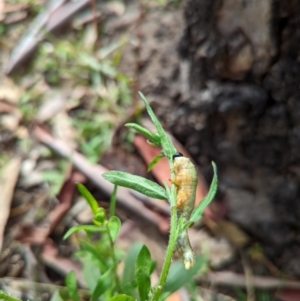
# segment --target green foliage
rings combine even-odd
[[[68,291],[69,297],[74,301],[79,301],[79,298],[77,285],[76,280],[76,276],[74,271],[72,271],[68,273],[65,280],[67,289]]]
[[[19,99],[19,107],[22,114],[22,117],[23,123],[29,123],[33,120],[37,113],[38,105],[40,103],[42,96],[41,92],[40,92],[36,86],[37,85],[33,85],[33,86],[27,89],[27,91],[22,94]]]
[[[214,174],[213,179],[211,183],[209,191],[206,196],[202,199],[194,210],[193,210],[190,221],[193,222],[195,222],[199,220],[202,216],[204,210],[214,198],[217,191],[218,182],[217,173],[217,168],[215,163],[213,161],[212,163]]]
[[[135,301],[135,299],[130,296],[124,294],[120,294],[115,296],[112,298],[108,300],[110,301]]]
[[[185,269],[182,263],[176,262],[171,266],[172,258],[177,238],[181,231],[192,223],[201,218],[204,209],[214,197],[217,187],[217,179],[216,166],[213,162],[214,176],[208,194],[194,210],[191,219],[187,222],[177,216],[176,207],[176,189],[174,185],[163,187],[147,179],[119,171],[104,172],[103,177],[115,185],[108,214],[106,214],[105,209],[101,207],[84,185],[78,183],[77,187],[80,193],[86,200],[94,217],[92,223],[87,225],[77,225],[68,230],[64,237],[65,240],[71,235],[76,234],[79,245],[79,250],[76,255],[83,263],[83,274],[90,292],[90,300],[131,301],[135,300],[142,301],[163,301],[168,295],[187,283],[191,282],[194,275],[206,270],[207,262],[203,256],[198,256],[194,265],[190,270]],[[121,228],[121,221],[115,214],[115,210],[117,194],[117,186],[127,187],[151,197],[166,200],[171,204],[171,219],[170,236],[165,259],[157,286],[151,286],[151,275],[155,266],[148,248],[138,242],[131,247],[126,256],[115,247],[115,241]],[[153,133],[139,126],[129,124],[128,126],[146,135],[152,144],[161,144],[162,152],[168,159],[172,170],[173,162],[172,155],[177,152],[170,139],[165,132],[153,112],[145,97],[141,94],[149,114],[156,128],[157,132]],[[66,285],[67,291],[63,291],[52,296],[52,301],[80,300],[74,271],[66,276]],[[111,77],[116,76],[109,67],[96,61],[92,57],[80,56],[87,68],[92,68]],[[124,261],[122,273],[116,272],[121,261]],[[157,157],[150,165],[154,166],[158,159]]]
[[[83,271],[87,284],[91,291],[91,300],[108,300],[112,298],[115,293],[126,293],[131,287],[133,295],[138,286],[135,280],[135,275],[131,275],[132,269],[132,265],[135,265],[138,256],[136,252],[132,251],[129,252],[124,269],[122,279],[117,272],[117,267],[120,261],[118,252],[113,245],[120,229],[121,223],[118,217],[113,214],[108,218],[102,214],[102,221],[95,217],[104,209],[98,206],[96,201],[82,184],[77,184],[81,194],[85,197],[94,215],[93,225],[81,225],[73,227],[66,233],[65,238],[79,231],[86,231],[87,238],[80,238],[80,250],[77,255],[83,262],[84,267]],[[72,301],[76,296],[76,289],[73,274],[67,276],[67,282],[68,296],[72,296]],[[89,233],[101,233],[101,238],[97,241],[93,241]],[[118,295],[118,299],[111,300],[131,300],[124,295]],[[140,261],[144,260],[143,254],[139,256]],[[63,300],[66,300],[67,296],[63,296]]]
[[[4,24],[1,23],[0,26],[0,37],[2,37],[3,36],[5,32],[5,28]]]
[[[131,276],[131,278],[122,284],[125,291],[135,296],[133,290],[135,282],[137,284],[140,300],[148,300],[155,301],[159,300],[191,280],[191,279],[199,270],[203,265],[203,258],[198,259],[194,267],[188,271],[184,270],[182,266],[176,267],[171,272],[172,277],[168,279],[167,278],[175,245],[178,235],[192,223],[200,219],[205,208],[214,198],[217,188],[217,172],[215,163],[212,162],[214,172],[214,176],[209,191],[207,195],[194,210],[190,220],[185,223],[181,217],[178,219],[175,206],[176,200],[176,190],[173,184],[170,190],[167,186],[164,188],[153,182],[143,178],[123,172],[117,171],[104,172],[103,177],[107,180],[116,185],[133,189],[148,196],[160,199],[167,199],[171,205],[171,233],[165,261],[158,285],[152,289],[153,295],[150,294],[151,288],[151,283],[150,279],[151,271],[151,257],[149,251],[145,246],[140,249],[138,255],[136,249],[132,256],[137,256],[135,279],[132,279],[132,274],[125,272],[126,277]],[[126,125],[147,137],[150,144],[162,146],[162,154],[168,158],[171,170],[173,165],[173,156],[176,152],[176,150],[167,134],[166,134],[151,108],[146,98],[140,92],[140,95],[144,102],[148,113],[152,120],[156,128],[156,132],[154,133],[139,125],[130,123]],[[154,160],[150,164],[151,169],[161,156],[152,159]]]
[[[187,283],[191,282],[194,275],[195,276],[199,271],[203,271],[202,272],[207,269],[208,265],[208,263],[206,257],[202,255],[203,256],[197,256],[196,259],[195,265],[190,270],[186,270],[182,264],[178,261],[173,264],[170,269],[169,273],[165,286],[165,291],[169,293],[170,294],[174,292]]]
[[[149,164],[148,167],[147,172],[148,170],[148,172],[152,170],[152,169],[159,160],[165,156],[162,155],[157,155],[159,156],[155,156]]]
[[[146,108],[147,111],[157,131],[157,135],[159,136],[159,140],[161,144],[163,150],[163,154],[171,161],[172,160],[172,156],[176,153],[176,150],[169,137],[165,132],[162,127],[162,126],[157,118],[144,95],[140,92],[139,93],[140,95],[145,104]]]
[[[79,238],[80,250],[77,255],[82,261],[84,266],[83,271],[87,284],[91,291],[91,300],[105,300],[111,297],[120,290],[120,280],[117,274],[117,267],[120,260],[117,251],[115,250],[114,243],[120,229],[121,223],[118,217],[114,215],[107,219],[104,208],[99,207],[97,202],[84,185],[80,184],[77,184],[78,189],[89,205],[94,215],[93,224],[89,225],[80,225],[72,227],[65,235],[64,238],[65,239],[79,231],[84,231],[86,234],[85,238],[82,234]],[[92,238],[91,234],[97,234],[101,233],[101,237],[95,242]],[[67,286],[69,295],[76,291],[70,291],[71,287],[70,284]],[[68,283],[72,283],[68,277],[69,281]]]
[[[134,243],[130,249],[125,259],[124,260],[124,266],[123,273],[121,281],[122,289],[126,294],[133,296],[135,290],[136,284],[135,271],[137,258],[143,246],[141,243]]]
[[[141,193],[154,198],[165,200],[167,199],[167,196],[165,190],[161,186],[156,183],[139,176],[136,176],[125,172],[117,171],[110,171],[103,174],[103,177],[107,180],[116,185],[125,187],[133,189]]]
[[[116,119],[112,116],[106,116],[110,118],[105,120],[102,115],[100,118],[97,113],[91,114],[85,111],[81,112],[76,111],[73,117],[73,123],[77,131],[79,147],[83,154],[88,158],[91,163],[95,163],[99,160],[99,156],[110,146],[111,142],[111,132],[113,127],[114,119]]]
[[[150,291],[151,285],[151,281],[150,279],[152,262],[150,253],[147,247],[143,246],[140,251],[137,257],[136,266],[136,273],[135,273],[140,299],[141,301],[145,301],[148,300],[148,296]]]
[[[88,203],[91,209],[93,214],[96,215],[99,207],[97,202],[90,192],[89,192],[83,184],[79,183],[76,184],[78,190],[80,193],[85,199]]]
[[[80,239],[80,257],[84,259],[84,270],[88,285],[91,289],[91,300],[126,300],[155,301],[163,299],[186,283],[191,282],[193,276],[206,266],[206,262],[203,257],[197,257],[194,267],[189,270],[185,270],[182,264],[177,262],[169,270],[176,240],[180,233],[193,222],[197,221],[202,215],[204,209],[214,197],[217,187],[217,180],[216,167],[213,162],[214,176],[208,193],[199,206],[194,210],[191,220],[185,224],[182,218],[178,219],[175,206],[176,198],[176,190],[173,184],[171,189],[165,184],[165,188],[147,179],[119,171],[104,172],[103,177],[115,185],[111,199],[109,219],[103,208],[99,207],[96,200],[82,184],[77,184],[78,189],[89,205],[94,216],[93,225],[81,225],[73,227],[66,233],[65,238],[79,231],[85,231],[88,238]],[[172,206],[171,215],[171,233],[165,261],[159,282],[156,287],[151,287],[151,275],[154,265],[147,247],[140,244],[133,245],[124,260],[124,269],[121,277],[117,272],[117,267],[121,259],[114,245],[115,240],[121,227],[121,222],[115,215],[115,210],[117,191],[117,185],[133,189],[148,196],[160,199],[167,199]],[[163,153],[167,157],[172,168],[172,156],[176,151],[171,141],[162,128],[145,97],[141,94],[149,114],[156,127],[157,132],[153,133],[140,126],[132,124],[126,125],[145,135],[153,145],[161,144]],[[68,288],[69,294],[76,298],[76,288],[73,278],[68,275]],[[85,63],[101,70],[102,66],[90,58],[84,58]],[[100,239],[94,243],[91,239],[91,233],[100,233]],[[92,275],[88,272],[89,266],[94,268],[98,267],[99,271]],[[159,158],[155,158],[151,163],[152,168]]]
[[[114,216],[112,216],[108,221],[107,226],[110,236],[113,242],[115,240],[117,236],[121,226],[121,223],[118,217]]]
[[[159,135],[157,133],[153,133],[147,129],[137,124],[133,123],[128,123],[124,125],[135,130],[144,136],[148,139],[150,143],[157,146],[161,144]]]
[[[63,239],[66,239],[71,235],[77,232],[82,231],[90,232],[94,233],[107,231],[105,230],[107,229],[103,226],[95,225],[77,225],[79,226],[75,226],[68,230],[66,234],[64,235]]]
[[[111,140],[116,122],[123,119],[129,107],[132,103],[131,88],[131,79],[127,76],[118,70],[119,58],[122,53],[122,49],[126,42],[125,40],[110,43],[98,51],[94,51],[93,45],[85,45],[84,37],[88,32],[88,27],[84,27],[68,37],[68,39],[61,40],[49,34],[46,41],[40,44],[36,58],[33,65],[33,71],[39,75],[38,85],[42,82],[46,83],[49,90],[58,88],[64,91],[70,90],[70,87],[77,87],[82,90],[84,89],[84,96],[77,96],[77,93],[71,94],[71,99],[67,102],[72,104],[75,108],[68,112],[76,132],[76,138],[80,151],[93,163],[97,162],[102,153],[111,145]],[[37,89],[29,88],[22,96],[20,101],[23,114],[23,120],[29,121],[35,118],[38,106],[35,104],[42,99],[42,95],[35,97],[34,92],[36,89],[39,93],[44,92]]]
[[[110,206],[109,210],[110,216],[111,217],[115,215],[115,211],[117,196],[117,190],[118,186],[116,185],[115,184],[110,200]]]
[[[98,299],[98,298],[108,290],[110,286],[113,281],[113,277],[112,270],[110,269],[103,274],[99,277],[96,285],[93,291],[93,293],[91,299],[94,300]]]

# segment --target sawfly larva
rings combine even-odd
[[[177,191],[176,206],[178,218],[181,217],[183,218],[184,222],[188,221],[190,217],[194,207],[196,192],[196,188],[198,183],[198,179],[195,167],[191,161],[180,153],[173,154],[174,163],[173,170],[175,174],[175,178],[171,182],[176,185]],[[194,264],[194,254],[191,247],[188,235],[187,229],[181,233],[177,239],[176,244],[176,249],[186,269],[190,269]]]

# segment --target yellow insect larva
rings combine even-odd
[[[173,154],[174,163],[173,170],[175,174],[175,178],[173,179],[172,183],[176,185],[177,189],[176,207],[177,211],[178,218],[182,217],[184,221],[188,221],[190,217],[194,207],[196,192],[196,188],[198,183],[198,179],[197,174],[195,167],[191,161],[180,153]],[[187,229],[179,235],[179,236],[176,242],[176,249],[186,269],[190,269],[194,264],[194,255],[189,241]]]

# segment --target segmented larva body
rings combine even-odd
[[[180,153],[176,153],[173,157],[174,161],[174,165],[173,170],[175,174],[175,178],[172,182],[176,185],[177,189],[177,194],[176,205],[178,217],[182,217],[184,221],[188,221],[191,215],[194,206],[196,193],[196,189],[198,181],[197,175],[195,167],[191,161]],[[186,269],[190,269],[194,264],[194,255],[189,241],[187,229],[181,233],[177,240],[176,245],[176,249]]]

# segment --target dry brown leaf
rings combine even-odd
[[[56,137],[64,141],[71,149],[75,149],[76,145],[75,139],[76,135],[76,131],[74,127],[73,126],[71,119],[67,114],[65,111],[62,111],[56,115],[52,120],[53,124],[53,130]]]
[[[1,22],[4,18],[4,14],[5,4],[4,0],[0,0],[0,20]]]
[[[5,7],[4,8],[4,14],[12,13],[14,12],[23,10],[28,9],[29,5],[30,4],[24,3],[16,3],[12,4],[6,3]],[[0,2],[1,3],[2,0]]]
[[[36,119],[41,123],[42,123],[48,120],[58,114],[59,112],[64,111],[65,107],[66,107],[67,101],[68,96],[67,93],[62,93],[55,91],[51,90],[44,93],[44,99],[45,99],[42,105],[39,109]]]
[[[113,13],[118,16],[122,16],[125,12],[126,8],[124,3],[123,2],[115,1],[111,1],[106,4],[106,10],[107,8],[108,12]]]
[[[16,157],[12,158],[2,170],[0,176],[0,192],[1,190],[0,199],[0,250],[2,249],[4,230],[8,219],[13,195],[15,186],[18,178],[21,164],[21,157]]]
[[[17,86],[9,79],[6,77],[1,79],[0,88],[0,100],[4,100],[12,104],[17,104],[21,93],[21,89]],[[3,0],[0,0],[0,4],[1,2]],[[0,10],[1,12],[1,7]]]
[[[14,132],[16,131],[19,125],[21,119],[21,115],[19,111],[17,110],[16,110],[11,114],[9,114],[2,116],[1,121],[1,126],[5,129],[10,130],[8,131]]]
[[[7,113],[12,112],[15,108],[15,106],[11,104],[4,102],[0,100],[0,113]]]
[[[22,114],[17,107],[13,104],[6,101],[2,101],[0,96],[0,113],[6,113],[1,116],[0,122],[0,126],[4,127],[4,129],[7,129],[12,132],[16,130],[19,124]]]
[[[276,292],[275,296],[281,301],[299,301],[300,299],[300,290],[290,289],[283,289],[285,290],[280,290]]]
[[[8,25],[13,24],[19,22],[23,20],[28,16],[28,12],[26,11],[17,11],[5,17],[4,24]]]
[[[166,301],[182,301],[180,294],[177,290],[176,292],[175,292],[168,297],[167,297]]]

